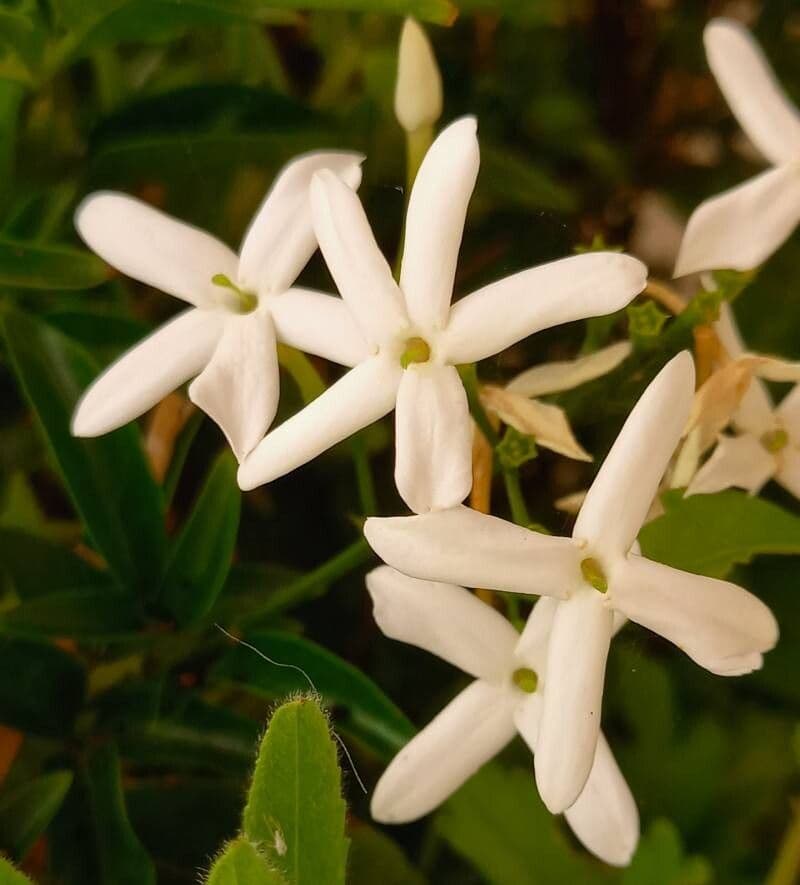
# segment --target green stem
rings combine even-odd
[[[528,527],[531,521],[524,497],[521,489],[519,477],[519,472],[517,468],[505,467],[503,471],[504,482],[513,520],[517,525]]]
[[[800,877],[800,812],[796,811],[783,838],[777,856],[767,879],[765,885],[794,885]]]
[[[360,432],[351,437],[350,445],[355,471],[361,509],[364,516],[376,515],[378,511],[376,492],[364,433]]]

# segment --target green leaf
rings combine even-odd
[[[0,286],[16,288],[39,289],[48,291],[92,288],[108,281],[111,273],[107,265],[100,259],[91,253],[60,246],[47,246],[0,238]]]
[[[22,860],[37,839],[45,830],[59,809],[72,784],[74,774],[70,771],[57,771],[33,779],[0,797],[0,846],[18,860]]]
[[[768,501],[737,491],[725,491],[717,494],[695,495],[683,499],[681,492],[672,492],[662,497],[666,513],[643,527],[638,538],[645,556],[671,566],[700,574],[721,578],[725,577],[736,564],[749,562],[755,555],[770,553],[790,554],[800,552],[800,519]]]
[[[652,885],[655,881],[661,885],[706,885],[712,881],[712,870],[704,858],[685,855],[678,831],[671,822],[663,819],[654,821],[642,837],[637,851],[630,866],[622,876],[622,885]]]
[[[167,566],[162,586],[161,601],[181,625],[190,624],[210,611],[227,578],[231,566],[240,517],[241,493],[236,481],[237,466],[234,457],[226,450],[216,460],[192,511],[174,545]]]
[[[84,700],[86,676],[83,665],[73,656],[51,645],[20,638],[0,637],[0,721],[10,726],[44,735],[63,735],[69,733]]]
[[[3,319],[3,330],[14,368],[27,397],[36,414],[74,503],[99,551],[122,584],[150,594],[157,583],[163,562],[165,542],[161,493],[149,470],[136,427],[128,426],[97,439],[79,440],[70,434],[70,419],[77,400],[98,372],[83,350],[52,328],[18,311],[9,311]]]
[[[495,449],[500,464],[505,468],[515,469],[537,457],[538,452],[534,437],[523,433],[508,425],[501,441]]]
[[[263,659],[246,646],[238,645],[222,658],[212,671],[213,678],[233,681],[252,691],[269,698],[280,697],[295,691],[308,691],[309,685],[301,670],[305,672],[326,703],[343,707],[348,715],[339,720],[342,729],[355,736],[384,758],[392,756],[414,735],[414,728],[405,716],[369,677],[338,656],[305,638],[278,631],[263,631],[246,636],[249,643],[279,664],[275,665]]]
[[[341,793],[341,780],[336,747],[330,733],[328,721],[315,699],[307,697],[286,703],[275,712],[261,744],[243,818],[243,834],[250,840],[259,844],[270,862],[294,885],[344,885],[347,842],[344,834],[345,806]]]
[[[495,202],[501,205],[512,205],[531,210],[550,209],[565,212],[573,211],[575,207],[575,198],[573,193],[563,186],[558,184],[548,172],[533,164],[529,159],[502,148],[483,146],[481,150],[481,162],[484,173],[483,182]]]
[[[280,874],[270,867],[266,859],[252,843],[241,837],[228,844],[221,855],[214,863],[206,880],[206,885],[281,885],[286,881]]]
[[[95,830],[98,861],[101,877],[98,885],[156,885],[156,876],[152,862],[141,844],[128,819],[122,787],[119,761],[116,749],[112,744],[106,744],[94,753],[88,763],[87,776]]]
[[[32,881],[23,874],[15,869],[7,860],[0,856],[0,885],[33,885]]]
[[[382,832],[368,825],[359,823],[352,831],[348,863],[347,885],[373,885],[378,882],[382,885],[425,885],[425,877],[411,865],[398,845]]]

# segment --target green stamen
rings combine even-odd
[[[538,682],[538,676],[536,672],[529,668],[519,668],[514,671],[512,675],[512,681],[517,688],[526,693],[533,693],[537,690]]]
[[[253,311],[257,306],[258,300],[254,294],[244,291],[231,281],[227,275],[219,273],[212,276],[212,283],[217,286],[227,289],[234,293],[237,299],[235,309],[242,313],[248,313]]]
[[[777,429],[763,434],[760,440],[765,449],[772,454],[776,454],[782,450],[789,443],[789,437],[786,431],[782,429]]]
[[[405,370],[411,363],[426,363],[431,357],[430,347],[424,339],[417,337],[412,337],[406,341],[405,349],[401,355],[400,360],[401,365]]]
[[[604,572],[599,562],[595,559],[590,557],[585,559],[581,562],[581,572],[585,581],[596,590],[601,593],[606,593],[608,589],[608,583]]]

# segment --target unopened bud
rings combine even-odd
[[[421,26],[412,18],[407,18],[402,29],[399,47],[398,72],[395,93],[395,114],[402,127],[408,132],[414,132],[424,126],[432,126],[440,117],[442,110],[442,85],[440,72],[429,40]]]

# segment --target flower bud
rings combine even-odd
[[[431,45],[423,29],[413,18],[407,18],[402,29],[399,47],[398,71],[395,93],[395,114],[402,127],[408,132],[414,132],[424,126],[430,126],[438,120],[442,111],[442,88],[441,77]]]

